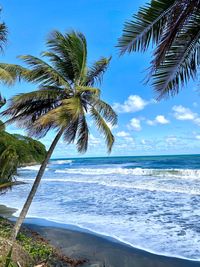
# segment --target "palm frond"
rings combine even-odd
[[[151,63],[150,72],[148,76],[148,81],[151,80],[155,90],[159,94],[158,98],[165,96],[177,94],[181,88],[185,86],[190,78],[195,78],[199,64],[199,44],[200,40],[199,31],[199,24],[200,0],[171,0],[167,1],[163,0],[151,0],[150,4],[140,8],[138,14],[134,16],[132,21],[125,25],[124,32],[119,42],[121,53],[136,51],[146,51],[150,44],[157,45]]]
[[[82,93],[90,93],[90,94],[95,96],[98,97],[99,97],[100,93],[100,90],[97,88],[96,88],[89,86],[77,86],[76,88],[77,92]]]
[[[145,6],[140,8],[138,13],[134,15],[130,22],[126,22],[123,31],[123,36],[119,39],[118,46],[122,54],[126,52],[139,51],[143,52],[147,50],[151,42],[154,44],[157,44],[163,32],[166,19],[166,17],[170,15],[174,7],[178,2],[175,0],[167,0],[169,1],[161,0],[152,0],[150,4],[146,4]]]
[[[90,110],[91,115],[95,122],[97,127],[102,134],[104,135],[106,143],[108,149],[108,153],[110,153],[111,152],[114,141],[114,137],[109,127],[106,122],[99,113],[93,106]]]
[[[25,71],[27,71],[27,70],[19,65],[14,64],[0,63],[0,80],[7,85],[13,85],[16,81],[17,79],[21,79],[20,78]]]
[[[88,70],[85,84],[88,86],[94,86],[95,83],[97,83],[101,84],[103,77],[104,74],[108,67],[111,60],[111,57],[107,58],[103,57],[102,58],[94,63]]]
[[[86,39],[82,33],[76,32],[73,31],[64,35],[57,31],[53,31],[47,41],[47,45],[52,52],[56,54],[65,62],[67,67],[70,69],[71,66],[71,78],[73,82],[78,82],[83,81],[85,75],[86,69],[87,47]]]
[[[112,126],[116,125],[118,120],[117,115],[110,105],[103,101],[99,99],[95,102],[94,106],[99,113],[104,117],[106,121],[111,123]]]
[[[8,32],[7,25],[6,27],[5,23],[0,23],[0,50],[2,51],[7,41],[7,36]]]
[[[26,126],[28,130],[29,135],[37,138],[41,138],[45,136],[49,130],[54,129],[60,129],[63,125],[63,117],[65,120],[64,124],[66,125],[66,114],[64,114],[63,107],[61,106],[59,106],[55,108],[51,110],[50,110],[45,114],[38,117],[33,123],[34,124],[28,125]]]
[[[159,98],[171,95],[177,94],[187,83],[192,76],[193,80],[196,76],[198,67],[200,64],[200,60],[199,56],[200,50],[200,31],[199,26],[200,20],[200,16],[196,16],[195,20],[189,20],[183,31],[179,35],[175,40],[166,54],[165,59],[161,65],[157,69],[153,77],[153,84]]]
[[[50,111],[61,105],[61,102],[62,94],[55,94],[59,92],[57,90],[57,92],[49,90],[38,90],[40,91],[29,92],[31,93],[22,94],[15,96],[10,100],[8,108],[0,114],[4,117],[10,117],[10,118],[7,122],[7,124],[16,122],[22,127],[28,128],[32,127],[35,121],[36,121],[42,116],[46,114]]]
[[[83,153],[85,153],[86,152],[88,147],[88,143],[89,131],[87,123],[85,116],[86,115],[83,115],[79,117],[79,120],[77,132],[77,140],[76,144],[78,152]]]
[[[30,66],[30,70],[27,71],[22,73],[23,78],[27,80],[29,82],[34,82],[40,83],[43,85],[47,85],[62,86],[69,87],[68,81],[55,69],[47,63],[41,59],[38,58],[30,55],[23,55],[25,56],[20,56],[20,57],[24,62]]]
[[[179,38],[179,36],[184,29],[187,28],[188,20],[190,23],[191,17],[194,18],[193,14],[197,11],[196,9],[196,5],[192,5],[190,1],[178,1],[178,2],[174,7],[172,11],[173,15],[169,17],[166,23],[165,28],[156,48],[156,50],[154,54],[154,59],[151,64],[152,66],[152,71],[158,67],[160,66],[169,50],[170,50],[172,44],[176,38]],[[193,18],[192,21],[193,23]]]
[[[77,96],[72,97],[68,99],[64,99],[62,102],[62,105],[67,115],[70,116],[72,121],[74,121],[78,119],[81,113],[82,115],[83,113],[83,109],[82,102],[80,96],[77,95]]]

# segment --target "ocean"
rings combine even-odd
[[[49,164],[28,215],[30,217],[43,218],[60,223],[76,225],[100,234],[112,237],[138,248],[159,254],[174,256],[191,259],[200,259],[200,155],[182,155],[180,156],[161,156],[127,157],[81,158],[51,160]],[[38,170],[39,166],[20,167],[17,179],[28,183],[13,188],[5,194],[0,195],[0,203],[20,209],[26,198]]]

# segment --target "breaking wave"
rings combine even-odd
[[[70,164],[74,161],[72,160],[58,160],[54,161],[51,161],[50,164],[56,165],[69,164]]]
[[[156,169],[130,168],[73,168],[67,169],[67,168],[63,170],[56,170],[55,173],[77,174],[82,175],[108,175],[113,174],[122,175],[143,176],[166,177],[189,178],[193,178],[196,179],[200,178],[200,169],[195,170],[193,169]]]

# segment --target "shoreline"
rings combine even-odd
[[[112,237],[93,232],[89,230],[73,225],[59,223],[45,219],[29,217],[25,221],[24,226],[37,232],[46,239],[54,246],[59,248],[66,256],[75,257],[83,257],[89,260],[90,264],[110,264],[109,266],[116,267],[121,266],[132,267],[136,266],[141,267],[151,266],[156,267],[195,267],[200,266],[200,261],[196,260],[184,259],[179,257],[160,255],[135,247]],[[14,221],[13,213],[15,213],[16,209],[9,208],[3,205],[0,205],[0,216],[4,215]],[[138,264],[133,265],[133,261]],[[89,267],[93,265],[85,265]],[[96,265],[101,266],[103,265]]]

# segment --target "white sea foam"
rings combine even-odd
[[[49,163],[54,165],[54,164],[58,165],[56,164],[60,165],[65,164],[70,164],[74,161],[72,160],[54,160],[56,161],[52,161]]]
[[[190,186],[181,184],[179,185],[174,185],[166,182],[162,184],[159,183],[159,181],[142,181],[140,182],[127,180],[129,181],[118,181],[109,179],[103,180],[96,177],[92,179],[84,179],[73,177],[75,178],[47,178],[42,180],[42,183],[65,183],[86,184],[96,184],[107,187],[125,189],[137,189],[143,191],[155,191],[160,192],[179,193],[193,195],[200,195],[200,187],[198,186]],[[28,181],[32,181],[33,183],[34,179],[28,179]],[[27,181],[26,179],[23,179],[23,181]]]
[[[182,169],[153,169],[133,168],[73,168],[67,169],[68,168],[61,170],[56,170],[55,173],[77,174],[86,175],[107,175],[112,174],[125,175],[140,176],[171,177],[189,178],[193,178],[197,179],[200,178],[200,170]]]
[[[24,170],[37,171],[39,170],[40,166],[41,165],[35,165],[31,166],[22,167],[19,169]]]

